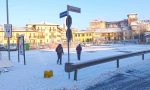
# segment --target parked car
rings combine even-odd
[[[0,51],[5,51],[6,49],[3,44],[0,44]]]

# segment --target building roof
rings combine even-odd
[[[133,15],[139,15],[136,13],[131,13],[126,16]]]
[[[13,27],[13,31],[26,31],[26,27]]]
[[[55,24],[44,21],[43,21],[39,23],[30,23],[26,25],[41,25],[39,26],[43,25],[41,26],[45,25],[43,26],[50,25],[55,25],[55,26],[60,24]]]
[[[96,32],[104,33],[117,32],[122,32],[121,28],[107,28],[103,29],[98,29],[94,31]]]

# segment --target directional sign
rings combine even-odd
[[[69,42],[72,38],[72,33],[71,29],[67,29],[66,34],[67,39]]]
[[[68,15],[66,19],[66,25],[68,29],[69,27],[69,30],[72,24],[72,19],[70,15]]]
[[[5,36],[6,37],[12,37],[12,24],[4,24]]]
[[[67,16],[68,16],[69,12],[68,14],[68,11],[65,11],[60,13],[60,18]]]
[[[67,6],[67,10],[70,11],[74,12],[81,13],[81,9],[80,8],[68,5]]]

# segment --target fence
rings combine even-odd
[[[109,62],[114,61],[116,60],[117,62],[117,68],[119,68],[119,60],[121,59],[130,57],[135,56],[142,55],[142,60],[144,60],[144,54],[149,53],[150,53],[150,50],[145,50],[147,51],[142,51],[125,54],[122,54],[114,56],[107,57],[98,59],[91,60],[86,62],[76,63],[66,63],[65,66],[65,72],[73,72],[74,70],[74,80],[77,80],[77,71],[80,69],[95,65]]]

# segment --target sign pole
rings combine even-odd
[[[6,0],[6,8],[7,20],[7,24],[9,24],[9,18],[8,5],[8,0]],[[7,47],[8,49],[8,57],[10,61],[10,37],[8,37]]]
[[[72,23],[72,19],[70,15],[67,15],[66,22],[67,29],[66,34],[68,45],[68,63],[70,63],[70,51],[69,48],[70,50],[70,45],[69,44],[72,38],[71,28],[70,30]],[[70,79],[70,71],[68,74],[68,78]]]
[[[70,64],[70,49],[69,51],[70,46],[71,45],[69,45],[72,38],[72,30],[71,32],[72,19],[70,15],[69,16],[69,11],[76,12],[77,13],[81,13],[81,9],[80,8],[68,5],[67,6],[67,11],[61,12],[59,15],[60,18],[67,16],[66,21],[67,30],[66,33],[67,42],[68,50],[68,64]],[[70,71],[68,74],[68,78],[70,79]]]
[[[70,51],[69,47],[70,49],[69,43],[69,39],[67,45],[68,43],[68,63],[70,63]]]
[[[24,42],[24,36],[22,36],[23,40],[23,51],[24,61],[24,65],[26,65],[25,55],[25,51]]]
[[[69,47],[70,49],[69,44],[69,39],[68,41],[68,63],[70,63],[70,50]],[[68,74],[68,79],[70,79],[70,71]]]
[[[19,43],[20,37],[18,37],[17,48],[18,46],[18,62],[20,62],[20,61],[19,50],[20,52]]]

